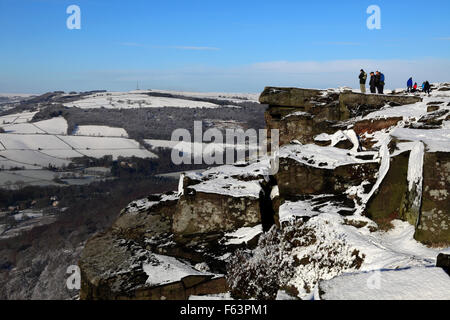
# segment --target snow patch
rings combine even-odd
[[[390,270],[374,271],[365,273],[344,275],[331,280],[322,282],[320,285],[321,290],[326,292],[320,297],[329,300],[450,300],[450,277],[440,268],[431,268],[422,267],[418,268],[410,268],[398,270]]]

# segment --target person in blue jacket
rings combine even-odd
[[[379,94],[384,94],[385,78],[384,74],[379,71],[377,71],[376,74],[376,84],[377,90]]]
[[[411,76],[407,82],[407,92],[409,92],[407,93],[412,92],[413,84],[413,79]]]

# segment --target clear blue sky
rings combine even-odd
[[[356,86],[359,69],[381,69],[386,75],[387,87],[402,87],[409,76],[414,76],[418,81],[450,81],[450,0],[406,1],[378,0],[319,0],[313,1],[291,0],[268,1],[262,0],[219,1],[215,0],[132,0],[128,1],[116,0],[0,0],[0,92],[31,92],[35,93],[57,90],[74,91],[95,89],[134,90],[138,80],[141,88],[210,91],[259,92],[266,85],[277,85],[315,87]],[[367,6],[377,4],[381,9],[382,30],[369,30],[366,26]],[[66,8],[74,3],[81,8],[81,30],[68,30]]]

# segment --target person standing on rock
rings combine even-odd
[[[429,96],[431,91],[431,89],[430,91],[431,87],[431,86],[429,82],[427,80],[424,84],[423,91],[424,92],[428,94]]]
[[[369,81],[370,91],[372,93],[376,93],[376,77],[373,71],[372,73],[371,71],[370,76],[370,83]]]
[[[385,79],[384,74],[378,71],[376,73],[375,79],[376,87],[378,91],[379,94],[383,94],[385,82]]]
[[[366,93],[366,89],[367,73],[362,69],[361,68],[359,77],[360,81],[360,85],[361,93]]]
[[[407,91],[408,93],[412,92],[413,84],[413,79],[411,76],[407,82]]]

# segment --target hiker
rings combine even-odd
[[[360,81],[360,85],[361,93],[366,93],[366,89],[367,73],[362,69],[361,68],[359,77]]]
[[[376,82],[376,86],[379,94],[383,94],[385,82],[385,79],[384,74],[378,71],[376,73],[376,78],[375,76]]]
[[[418,84],[416,83],[414,83],[413,89],[411,91],[412,93],[417,92]]]
[[[429,82],[427,80],[424,84],[423,92],[428,93],[426,94],[430,95],[431,89],[430,91],[431,87],[431,86]]]
[[[413,84],[413,79],[411,76],[407,82],[407,92],[409,92],[407,93],[412,92]]]
[[[374,72],[371,72],[370,75],[370,80],[369,84],[371,93],[376,93],[376,77]]]

